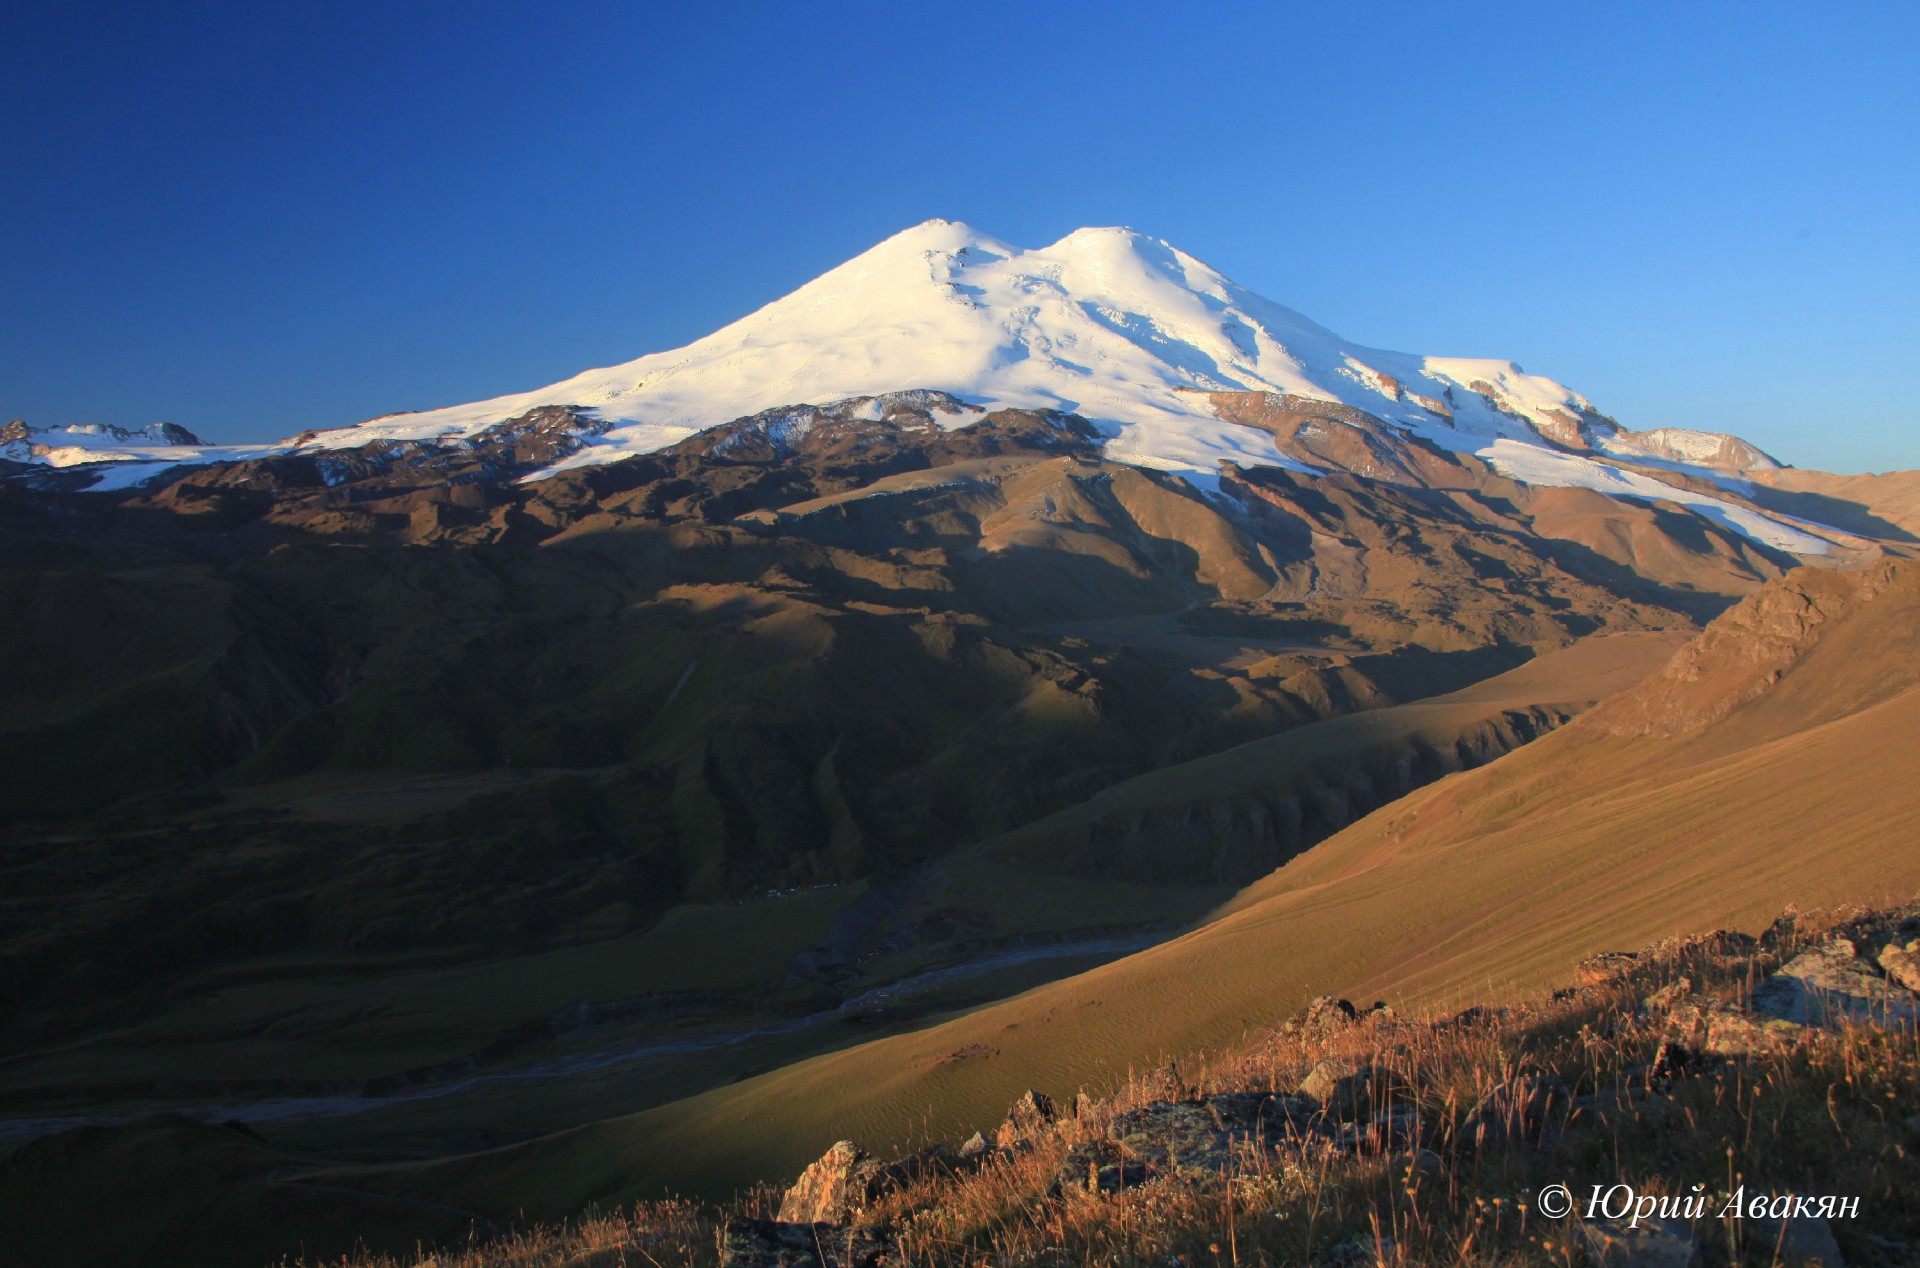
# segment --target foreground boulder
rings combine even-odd
[[[1335,1033],[1357,1023],[1359,1012],[1350,1001],[1330,996],[1321,996],[1312,1000],[1283,1024],[1282,1033],[1321,1037]]]
[[[992,1150],[983,1142],[970,1154],[939,1143],[892,1162],[882,1163],[850,1140],[837,1141],[819,1160],[809,1166],[785,1193],[776,1219],[781,1223],[842,1225],[849,1224],[883,1195],[928,1175],[953,1173],[977,1167]]]
[[[821,1158],[807,1168],[784,1196],[777,1217],[780,1223],[790,1225],[836,1225],[848,1223],[878,1195],[886,1178],[886,1168],[853,1142],[844,1140],[835,1143]]]
[[[1406,1091],[1403,1083],[1389,1071],[1350,1058],[1332,1057],[1318,1062],[1297,1088],[1298,1095],[1317,1104],[1322,1112],[1332,1118],[1356,1117],[1370,1113]]]
[[[1667,1001],[1649,1000],[1653,1011],[1666,1011],[1667,1031],[1673,1042],[1695,1054],[1733,1058],[1755,1057],[1798,1041],[1805,1028],[1782,1018],[1752,1015],[1724,1001],[1709,996],[1688,994]]]
[[[889,1268],[897,1262],[889,1238],[881,1230],[738,1218],[728,1222],[723,1233],[722,1268]]]

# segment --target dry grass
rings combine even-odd
[[[901,1266],[1105,1265],[1174,1268],[1203,1265],[1588,1263],[1575,1220],[1543,1218],[1533,1205],[1541,1186],[1629,1183],[1644,1194],[1760,1192],[1858,1196],[1861,1218],[1834,1224],[1853,1267],[1910,1262],[1920,1251],[1920,1162],[1909,1118],[1920,1112],[1920,1037],[1911,1026],[1805,1032],[1758,1057],[1666,1080],[1648,1075],[1665,1035],[1665,1014],[1641,1007],[1645,996],[1684,977],[1695,991],[1737,1003],[1787,956],[1864,915],[1856,910],[1800,921],[1743,955],[1720,954],[1711,943],[1671,943],[1625,978],[1488,1013],[1401,1019],[1385,1013],[1323,1035],[1276,1031],[1177,1071],[1139,1073],[1111,1100],[1083,1102],[1017,1152],[1001,1153],[973,1173],[931,1175],[884,1196],[861,1220],[893,1229]],[[1062,1193],[1055,1181],[1072,1146],[1104,1137],[1114,1114],[1178,1096],[1294,1089],[1320,1059],[1353,1057],[1390,1072],[1399,1097],[1426,1121],[1425,1149],[1386,1145],[1340,1150],[1309,1139],[1249,1152],[1229,1172],[1169,1171],[1113,1194]],[[507,1268],[714,1264],[720,1256],[720,1227],[730,1215],[767,1216],[775,1198],[762,1189],[723,1209],[656,1202],[455,1252],[354,1261],[353,1268]],[[1475,1106],[1510,1078],[1555,1073],[1577,1099],[1558,1105],[1539,1146],[1474,1146],[1465,1132]],[[1710,1219],[1695,1224],[1709,1265],[1772,1264],[1771,1246],[1754,1226]]]

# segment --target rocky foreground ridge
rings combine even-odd
[[[1139,1074],[1113,1099],[1024,1094],[994,1131],[887,1161],[840,1140],[786,1189],[749,1194],[726,1213],[666,1202],[521,1237],[511,1255],[496,1248],[404,1261],[416,1267],[716,1263],[726,1268],[874,1268],[910,1264],[1318,1264],[1894,1265],[1920,1259],[1920,1217],[1908,1197],[1920,1188],[1920,1067],[1920,902],[1899,908],[1784,915],[1758,937],[1722,930],[1586,959],[1575,984],[1538,1000],[1415,1018],[1326,996],[1233,1051]]]

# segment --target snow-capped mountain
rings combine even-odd
[[[1106,432],[1108,458],[1212,481],[1220,460],[1297,466],[1265,434],[1218,419],[1205,394],[1220,391],[1267,391],[1335,401],[1475,449],[1500,438],[1586,449],[1610,444],[1647,456],[1580,394],[1503,360],[1415,356],[1354,345],[1290,309],[1263,299],[1163,241],[1123,228],[1084,228],[1041,250],[1020,249],[956,222],[933,219],[896,235],[775,302],[688,346],[585,373],[541,389],[459,406],[384,418],[307,438],[310,446],[349,447],[375,437],[418,440],[463,437],[542,404],[583,405],[614,426],[568,463],[582,465],[657,450],[713,425],[783,405],[825,402],[910,388],[936,389],[986,407],[1054,408],[1086,417]]]
[[[1220,417],[1210,393],[1261,392],[1344,405],[1451,450],[1476,453],[1506,475],[1534,484],[1589,487],[1611,495],[1685,501],[1745,534],[1798,554],[1824,553],[1824,541],[1769,516],[1600,461],[1608,458],[1726,480],[1729,472],[1778,464],[1737,438],[1675,429],[1627,431],[1572,389],[1504,360],[1412,355],[1361,346],[1249,291],[1165,242],[1125,228],[1083,228],[1042,249],[1021,249],[953,221],[931,220],[899,233],[793,292],[696,342],[523,393],[302,434],[285,447],[309,451],[353,448],[378,440],[460,444],[541,406],[565,406],[594,421],[575,450],[535,476],[660,450],[708,428],[779,407],[826,404],[914,389],[945,392],[975,406],[1055,409],[1083,416],[1102,432],[1107,459],[1179,474],[1202,489],[1217,489],[1220,462],[1308,469],[1265,431]],[[944,425],[961,427],[979,414],[942,415]],[[154,458],[192,460],[177,450]],[[123,449],[99,457],[140,457]]]

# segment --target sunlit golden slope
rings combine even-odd
[[[1788,902],[1823,904],[1920,890],[1920,780],[1913,779],[1920,705],[1920,565],[1886,564],[1858,574],[1798,570],[1735,607],[1645,683],[1510,757],[1428,787],[1361,821],[1245,891],[1210,923],[1181,939],[921,1032],[846,1050],[654,1111],[374,1183],[491,1208],[515,1202],[542,1213],[667,1186],[711,1190],[792,1172],[840,1136],[895,1148],[925,1129],[948,1138],[994,1119],[1023,1086],[1065,1094],[1166,1054],[1195,1050],[1278,1020],[1312,994],[1332,992],[1405,1004],[1493,994],[1566,978],[1576,959],[1607,947],[1640,945],[1677,930],[1763,924]]]

